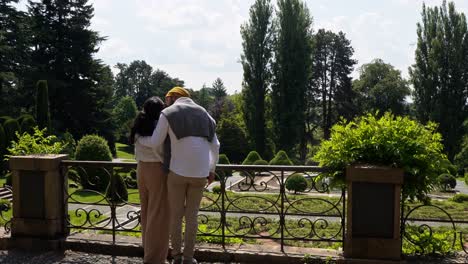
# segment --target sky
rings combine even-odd
[[[108,38],[101,45],[96,57],[113,67],[117,62],[128,63],[134,60],[144,60],[153,67],[166,71],[172,77],[176,77],[185,81],[185,86],[197,90],[204,84],[210,86],[218,76],[222,79],[229,94],[242,91],[242,67],[239,61],[242,50],[242,40],[240,34],[240,25],[248,21],[250,7],[255,0],[90,0],[96,10],[90,27]],[[404,77],[408,77],[408,67],[414,63],[414,54],[416,39],[416,23],[420,21],[423,1],[428,6],[441,5],[442,0],[305,0],[313,19],[313,31],[323,28],[336,32],[343,31],[354,49],[354,57],[358,62],[353,77],[359,77],[357,69],[360,65],[371,62],[374,58],[379,58],[399,69]],[[454,0],[458,12],[468,13],[468,0]],[[276,0],[272,1],[276,9]]]

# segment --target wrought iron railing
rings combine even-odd
[[[411,254],[422,255],[432,254],[433,255],[444,255],[451,252],[462,252],[466,253],[465,257],[468,259],[468,219],[464,218],[462,212],[461,217],[456,218],[440,206],[433,204],[423,204],[410,206],[404,203],[401,205],[402,211],[401,226],[402,242],[406,245],[402,245],[403,251],[409,250]],[[462,210],[466,211],[467,207]]]
[[[243,241],[270,239],[279,242],[283,251],[285,245],[293,244],[297,241],[304,243],[316,242],[343,243],[345,220],[345,190],[331,190],[325,181],[317,181],[318,177],[326,169],[313,166],[265,166],[219,165],[217,169],[218,186],[209,191],[204,192],[198,219],[199,223],[198,237],[208,237],[208,241],[215,241],[224,247],[228,244]],[[120,232],[139,232],[139,207],[137,190],[131,190],[127,201],[121,197],[105,194],[101,191],[91,190],[98,186],[95,176],[109,178],[117,174],[127,174],[136,168],[136,163],[72,161],[63,161],[64,172],[72,179],[84,178],[90,183],[80,184],[86,188],[72,186],[66,195],[68,204],[67,225],[71,230],[95,230],[112,234],[114,244],[116,235]],[[298,194],[286,188],[286,180],[293,174],[300,174],[305,183]]]
[[[11,198],[7,199],[2,199],[1,203],[0,204],[0,221],[3,227],[4,232],[5,234],[9,234],[11,230],[12,208]],[[0,187],[0,193],[2,194],[0,198],[5,197],[11,197],[13,196],[13,192],[11,188],[11,186],[5,185],[2,187]]]

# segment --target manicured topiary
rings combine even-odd
[[[262,159],[258,153],[259,152],[253,151],[251,151],[247,156],[242,163],[242,165],[253,165],[255,161],[260,160]]]
[[[48,92],[48,88],[47,81],[45,80],[39,80],[36,85],[37,89],[36,100],[36,120],[38,125],[40,129],[46,128],[50,131],[51,127],[50,120],[49,101]]]
[[[221,192],[221,186],[217,185],[218,186],[214,186],[212,189],[212,192],[216,194],[220,194]]]
[[[256,161],[252,164],[255,165],[259,165],[264,166],[269,165],[268,161],[261,159]]]
[[[297,173],[288,177],[285,184],[286,189],[287,189],[290,191],[294,191],[295,194],[299,193],[297,192],[302,192],[306,190],[307,188],[307,182],[303,175]]]
[[[119,203],[128,201],[128,192],[127,187],[123,179],[119,174],[115,173],[114,173],[110,179],[110,183],[107,187],[106,192],[106,197],[111,201],[115,203]]]
[[[232,176],[232,170],[224,170],[216,169],[216,180],[219,180],[223,178]],[[221,154],[219,155],[218,164],[230,164],[229,158],[224,154]]]
[[[437,125],[433,123],[423,125],[407,117],[397,117],[389,113],[380,116],[371,114],[357,118],[351,122],[341,121],[332,127],[330,140],[323,141],[319,150],[313,159],[319,161],[321,166],[328,167],[331,171],[322,175],[326,177],[332,177],[334,185],[344,186],[345,170],[347,166],[355,164],[367,164],[396,167],[404,169],[403,198],[426,200],[427,195],[433,188],[440,173],[441,165],[447,158],[443,151],[442,137],[437,131]]]
[[[17,139],[16,132],[20,132],[20,127],[16,119],[9,119],[5,121],[4,124],[3,129],[4,127],[5,137],[7,146],[10,146],[12,141],[16,141]]]
[[[258,153],[259,152],[253,151],[251,151],[247,156],[242,163],[242,165],[252,165],[256,162],[254,161],[260,160],[262,159]],[[240,175],[245,176],[251,175],[246,171],[241,171]]]
[[[281,149],[269,163],[271,165],[294,165],[292,161],[289,158],[286,152],[282,150]]]
[[[34,133],[34,127],[36,126],[36,122],[32,115],[24,115],[17,121],[20,122],[21,132],[22,133],[27,133],[31,134]]]
[[[79,141],[76,148],[75,157],[76,160],[105,161],[112,161],[112,156],[108,145],[105,139],[97,135],[86,135]],[[101,168],[90,168],[85,168],[86,173],[80,171],[80,177],[82,186],[87,189],[90,189],[102,192],[106,190],[107,185],[109,184],[110,176],[113,170]]]
[[[459,203],[468,202],[468,194],[458,194],[454,195],[451,199],[454,203],[455,202]]]
[[[440,189],[444,191],[448,191],[454,189],[456,186],[456,178],[453,176],[447,173],[443,173],[445,174],[441,174],[437,179],[438,183]]]

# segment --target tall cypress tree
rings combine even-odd
[[[51,126],[51,123],[49,107],[49,101],[47,81],[43,80],[41,80],[37,82],[36,108],[36,120],[38,125],[40,129],[47,128],[50,133]]]
[[[273,119],[275,131],[277,138],[277,149],[283,149],[291,155],[295,146],[293,142],[301,142],[302,149],[304,149],[305,117],[305,98],[308,81],[310,77],[311,67],[311,54],[312,20],[307,7],[301,0],[278,0],[277,23],[277,29],[274,46],[275,58],[273,65],[273,69],[274,79],[272,87],[272,95]]]
[[[243,51],[241,57],[241,61],[243,68],[243,87],[242,91],[243,101],[243,113],[248,132],[250,139],[254,143],[255,149],[261,156],[265,156],[266,144],[265,97],[271,81],[271,67],[273,36],[273,8],[269,0],[257,0],[250,9],[250,17],[248,22],[241,26],[241,31]]]
[[[446,150],[451,160],[458,151],[463,132],[463,122],[468,114],[468,94],[467,90],[468,84],[468,34],[465,14],[457,12],[453,2],[447,4],[445,0],[441,7],[427,8],[423,3],[422,14],[422,21],[417,24],[417,48],[415,54],[415,63],[410,69],[410,75],[414,90],[414,103],[418,119],[423,122],[434,121],[440,124],[439,129],[443,136]]]

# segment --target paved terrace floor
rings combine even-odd
[[[110,256],[111,255],[94,254],[72,251],[68,250],[62,253],[56,252],[33,253],[15,250],[8,251],[0,251],[0,263],[11,264],[55,264],[59,263],[70,264],[142,264],[142,258],[138,257]],[[455,263],[467,263],[468,259],[461,256],[452,256],[454,257],[439,259],[441,258],[430,258],[420,259],[416,258],[412,259],[407,259],[405,263],[412,264],[434,264],[438,263],[442,264]],[[223,264],[220,262],[199,262],[202,264]],[[331,262],[319,261],[314,263],[329,263]],[[236,263],[230,262],[230,264],[244,264],[242,263]]]

